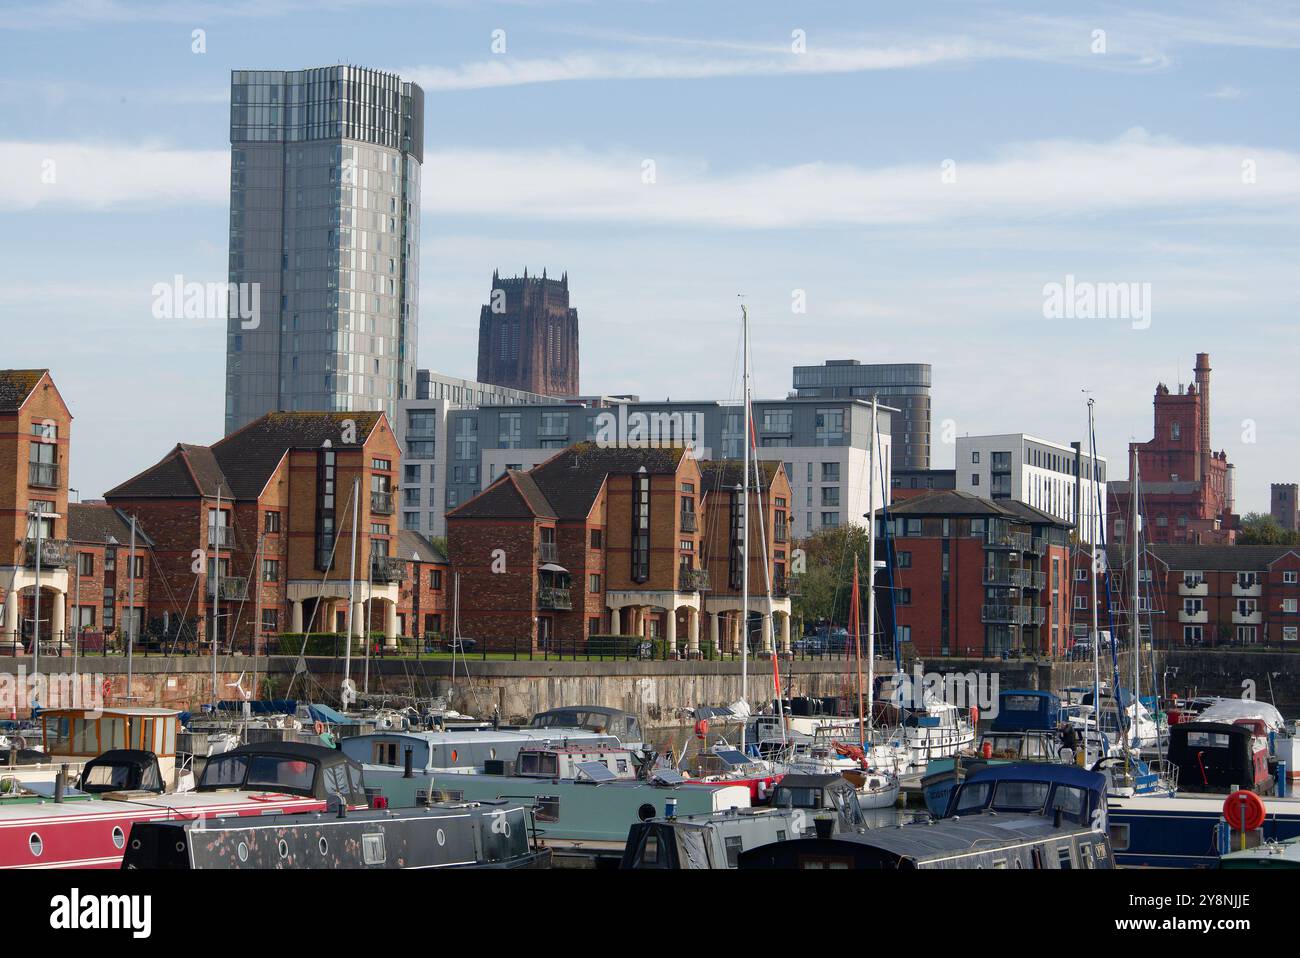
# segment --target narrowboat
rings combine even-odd
[[[858,869],[1111,869],[1114,865],[1105,830],[1093,825],[1098,816],[1104,821],[1105,807],[1104,776],[1070,766],[1040,763],[1028,763],[984,768],[971,773],[953,794],[948,817],[918,823],[832,834],[827,826],[818,827],[813,834],[761,846],[739,854],[739,868]]]
[[[688,783],[674,770],[655,771],[648,780],[622,776],[617,763],[631,764],[633,753],[623,749],[609,750],[603,761],[577,750],[531,748],[520,751],[514,770],[499,762],[488,762],[486,773],[421,772],[401,766],[365,765],[366,786],[395,808],[418,807],[436,801],[516,801],[532,806],[540,844],[552,850],[557,865],[617,867],[632,823],[662,816],[702,814],[750,806],[750,792],[744,785]]]
[[[414,769],[429,772],[482,772],[487,762],[514,763],[521,748],[567,745],[620,748],[620,740],[613,735],[599,733],[577,728],[533,728],[462,731],[393,731],[351,736],[341,740],[340,747],[349,758],[361,764],[404,766],[408,749]]]
[[[701,750],[695,755],[693,767],[685,773],[687,781],[714,784],[728,784],[746,787],[750,792],[751,805],[766,804],[776,784],[782,779],[781,767],[760,759],[753,759],[723,741],[706,750]]]
[[[234,870],[259,869],[423,869],[446,868],[536,868],[548,865],[549,853],[532,845],[530,814],[522,805],[501,802],[446,804],[399,810],[377,809],[339,814],[319,813],[278,817],[255,824],[230,819],[213,822],[147,822],[134,828],[123,862],[124,869]]]

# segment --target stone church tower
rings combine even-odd
[[[522,277],[503,278],[494,270],[490,301],[481,307],[479,337],[477,380],[481,382],[558,397],[571,397],[579,394],[579,339],[577,310],[569,306],[567,271],[560,280],[547,279],[546,273],[529,278],[526,268]]]

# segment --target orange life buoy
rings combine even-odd
[[[1265,805],[1259,795],[1252,791],[1241,789],[1228,794],[1223,806],[1223,817],[1233,831],[1240,831],[1244,827],[1245,831],[1252,831],[1262,826],[1266,816]]]
[[[707,739],[709,728],[709,724],[707,720],[699,720],[695,722],[694,729],[696,737],[702,740]]]
[[[106,701],[111,695],[112,690],[111,681],[107,678],[105,678],[102,683],[102,695]]]
[[[992,743],[986,740],[982,743],[981,750],[982,757],[989,760],[992,756]]]
[[[325,732],[325,724],[321,721],[317,720],[314,724],[314,728],[315,734],[320,735]]]

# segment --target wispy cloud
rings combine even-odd
[[[1043,223],[1059,217],[1089,221],[1107,213],[1154,212],[1171,219],[1293,218],[1300,207],[1300,155],[1286,151],[1225,144],[1191,144],[1134,129],[1109,141],[1050,140],[1008,145],[986,158],[942,158],[883,168],[821,162],[720,172],[699,160],[671,155],[654,157],[569,150],[440,150],[425,155],[423,209],[436,215],[560,222],[625,223],[693,228],[770,229],[913,226],[942,223]],[[14,174],[0,181],[0,209],[19,210],[45,205],[82,207],[224,205],[228,197],[228,154],[224,151],[180,151],[167,148],[1,142]],[[53,162],[54,183],[44,181]]]
[[[1239,89],[1233,86],[1228,85],[1219,88],[1207,94],[1208,97],[1223,100],[1234,100],[1239,99],[1243,96],[1243,92]]]

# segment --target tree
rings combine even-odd
[[[1243,545],[1293,545],[1300,544],[1300,534],[1283,528],[1272,515],[1253,512],[1248,514],[1241,520],[1236,539],[1237,543]]]
[[[868,545],[866,528],[855,524],[848,524],[837,527],[821,529],[798,544],[804,553],[805,565],[800,575],[800,594],[793,602],[793,614],[807,622],[829,619],[841,626],[847,623],[850,600],[854,554],[857,553],[861,587],[864,597],[867,583],[867,563]],[[878,543],[878,558],[884,559],[883,543]]]

